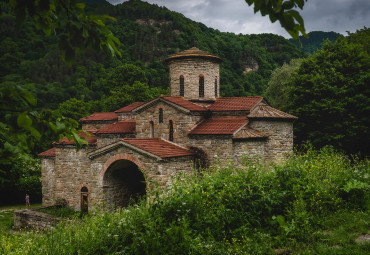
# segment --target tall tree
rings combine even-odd
[[[296,72],[300,66],[302,59],[292,59],[289,64],[284,64],[280,67],[274,70],[269,81],[268,86],[265,92],[265,96],[271,105],[276,108],[284,110],[286,109],[288,102],[288,90],[290,85],[289,81],[294,72]]]
[[[292,76],[288,98],[289,103],[288,108],[291,113],[299,117],[295,126],[298,141],[309,140],[315,145],[320,146],[330,144],[343,149],[349,153],[357,153],[370,154],[370,133],[369,129],[370,123],[370,56],[362,42],[368,42],[370,38],[370,29],[364,29],[350,35],[346,38],[337,40],[334,44],[326,42],[321,50],[311,57],[309,57],[303,61],[297,73]]]

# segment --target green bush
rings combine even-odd
[[[126,209],[109,212],[100,211],[82,220],[63,224],[45,234],[18,236],[0,236],[1,248],[0,253],[11,254],[189,254],[273,254],[275,248],[289,245],[303,248],[313,242],[318,235],[313,234],[321,225],[321,218],[355,208],[366,211],[369,203],[369,173],[370,165],[368,161],[359,161],[342,155],[331,148],[327,147],[319,151],[309,149],[304,153],[297,153],[281,165],[265,165],[248,162],[239,168],[214,166],[200,173],[177,175],[165,190],[148,192],[150,198]],[[353,240],[345,242],[353,246]]]

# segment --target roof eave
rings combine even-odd
[[[161,101],[166,103],[186,113],[190,113],[191,112],[190,110],[183,107],[179,105],[165,99],[161,97],[158,97],[134,109],[132,112],[140,112],[141,109],[146,107],[149,106],[157,101]]]

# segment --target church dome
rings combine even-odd
[[[168,63],[174,60],[177,60],[191,58],[200,58],[204,59],[213,60],[220,63],[222,62],[222,59],[217,56],[211,54],[211,53],[204,51],[200,50],[197,48],[195,47],[193,47],[189,49],[172,55],[167,58],[166,61]]]

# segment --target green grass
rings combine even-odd
[[[5,210],[16,210],[27,209],[26,205],[24,204],[19,204],[17,205],[6,205],[0,206],[0,211]],[[40,207],[43,204],[39,203],[35,203],[30,206],[30,208]]]
[[[48,232],[35,235],[31,233],[26,236],[0,235],[0,254],[170,254],[352,254],[369,254],[370,242],[356,243],[355,239],[364,234],[369,234],[370,226],[370,163],[366,161],[353,161],[330,148],[326,148],[319,151],[310,150],[303,154],[297,154],[283,164],[267,166],[258,163],[246,161],[241,168],[215,166],[199,175],[194,174],[178,175],[166,190],[149,190],[150,201],[144,201],[125,210],[107,211],[101,210],[80,220],[65,222]]]
[[[15,210],[26,209],[26,206],[24,205],[9,205],[7,206],[0,206],[0,231],[8,232],[10,230],[13,225],[14,220],[13,219],[13,215]],[[42,205],[40,204],[35,204],[30,206],[30,208],[34,208],[40,206]]]
[[[7,211],[5,212],[0,212],[0,232],[3,231],[9,231],[13,225],[13,211]]]
[[[370,250],[370,242],[357,243],[355,240],[363,234],[370,234],[370,211],[365,212],[356,210],[345,210],[342,210],[335,213],[317,218],[317,226],[309,235],[309,236],[305,242],[293,242],[290,244],[292,248],[293,254],[349,254],[353,255],[358,254],[369,254]]]

